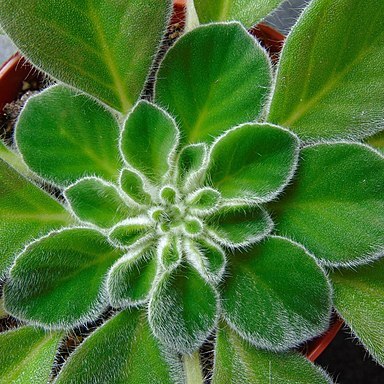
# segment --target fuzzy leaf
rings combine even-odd
[[[57,332],[53,332],[47,333],[41,329],[30,327],[24,327],[5,332],[0,334],[0,384],[27,384],[31,383],[36,384],[46,384],[49,380],[59,342],[61,338],[61,334]]]
[[[236,20],[242,22],[245,26],[250,27],[260,21],[278,6],[283,0],[259,0],[255,1],[243,0],[218,0],[214,1],[200,0],[194,0],[195,7],[201,23],[207,23],[217,21],[227,21]]]
[[[176,356],[166,351],[153,336],[144,312],[137,310],[125,310],[106,322],[103,326],[90,335],[71,356],[63,368],[55,384],[119,384],[126,383],[181,384],[183,379],[181,368]]]
[[[371,145],[372,146],[380,151],[384,154],[384,131],[382,131],[377,134],[371,137],[366,140],[367,144]]]
[[[273,216],[279,232],[301,243],[323,263],[331,265],[346,265],[363,263],[384,253],[384,158],[367,147],[359,144],[345,143],[321,144],[306,148],[301,151],[301,162],[294,182],[288,189],[284,197],[280,199],[269,207],[274,211]]]
[[[298,139],[286,130],[267,124],[246,124],[229,131],[219,138],[212,147],[209,166],[207,173],[207,179],[211,185],[221,193],[223,198],[254,202],[267,201],[275,197],[285,186],[290,179],[296,166],[298,154]]]
[[[0,241],[1,245],[0,254],[0,277],[6,272],[15,257],[24,247],[28,242],[53,230],[70,224],[72,220],[68,212],[52,197],[37,187],[19,174],[4,162],[0,159]]]
[[[154,183],[159,183],[163,177],[167,172],[172,161],[172,157],[178,143],[178,130],[174,121],[166,112],[153,104],[141,100],[136,106],[128,117],[122,134],[121,145],[122,152],[128,164],[139,171]]]
[[[192,143],[203,141],[211,142],[214,138],[235,125],[254,120],[260,115],[266,99],[271,80],[271,69],[268,57],[264,51],[239,23],[206,25],[198,28],[180,38],[168,52],[161,65],[157,78],[155,90],[156,101],[168,109],[176,118],[179,123],[183,142]]]
[[[222,244],[228,247],[236,247],[247,246],[260,240],[270,232],[273,226],[272,220],[264,210],[256,206],[236,205],[229,205],[222,207],[212,215],[206,218],[206,223],[209,228],[209,234]]]
[[[96,178],[86,178],[80,180],[66,189],[64,193],[66,198],[74,212],[80,220],[91,223],[103,228],[109,228],[126,218],[132,216],[136,213],[135,209],[128,206],[119,193],[116,187],[101,180]]]
[[[380,0],[373,0],[366,2],[351,0],[319,0],[312,1],[288,37],[283,50],[277,74],[277,79],[269,113],[268,121],[290,128],[302,138],[309,141],[334,138],[363,138],[384,128],[384,92],[384,72],[381,64],[384,60],[384,2]]]
[[[312,364],[297,352],[279,353],[257,349],[248,343],[223,324],[220,328],[216,339],[214,368],[212,384],[264,384],[268,383],[279,384],[331,384],[332,380],[319,368]]]
[[[44,178],[60,185],[67,185],[75,181],[80,177],[97,175],[108,180],[116,180],[121,166],[120,156],[116,145],[119,135],[119,127],[116,119],[98,103],[88,97],[76,93],[68,87],[60,86],[52,86],[28,101],[19,118],[16,129],[16,141],[26,163],[31,169]]]
[[[107,271],[120,255],[119,251],[112,247],[100,233],[90,229],[68,229],[52,234],[33,243],[18,257],[10,272],[10,280],[4,285],[5,306],[6,310],[17,318],[30,321],[52,327],[71,327],[96,318],[107,305],[104,282]]]
[[[138,305],[146,301],[152,288],[156,276],[157,268],[157,261],[153,249],[147,248],[132,254],[128,254],[128,258],[121,258],[112,268],[109,273],[107,283],[107,287],[111,305],[115,307]]]
[[[250,249],[245,253],[238,252],[229,261],[228,275],[223,287],[223,307],[225,316],[231,327],[256,346],[262,348],[278,351],[294,347],[326,330],[328,326],[331,307],[331,291],[329,283],[323,271],[309,254],[300,246],[286,239],[278,237],[271,237]]]
[[[185,251],[188,261],[210,282],[216,284],[220,282],[224,274],[226,263],[226,259],[224,251],[216,244],[210,240],[202,238],[198,238],[193,240],[189,240],[185,242]]]
[[[115,243],[119,246],[123,247],[127,247],[145,239],[149,234],[151,229],[153,229],[151,221],[146,218],[144,219],[140,217],[125,220],[121,222],[112,229],[109,235],[110,240]]]
[[[88,93],[118,110],[125,113],[135,102],[141,92],[149,70],[166,26],[171,4],[171,0],[161,1],[156,0],[124,1],[96,0],[76,0],[61,2],[54,2],[43,0],[0,0],[0,22],[7,33],[26,56],[37,66],[56,78]]]
[[[137,203],[147,205],[151,203],[151,196],[145,191],[144,187],[143,180],[140,175],[128,169],[123,169],[120,176],[120,185],[123,191],[132,199]]]
[[[206,283],[197,271],[189,266],[184,266],[170,272],[165,272],[154,291],[149,304],[149,321],[154,334],[167,346],[181,353],[190,353],[196,350],[204,341],[209,336],[215,325],[217,313],[217,293],[210,285]]]
[[[180,188],[187,192],[194,189],[200,185],[203,176],[205,171],[205,167],[207,159],[208,149],[206,145],[202,143],[185,146],[180,153],[178,158],[177,169],[177,177]]]
[[[336,271],[331,274],[331,278],[334,288],[334,304],[337,310],[351,328],[353,332],[364,345],[379,364],[384,365],[384,283],[383,279],[384,273],[384,258],[374,263],[366,266],[362,266],[353,270],[344,270]]]

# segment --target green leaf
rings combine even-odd
[[[141,100],[135,107],[128,117],[126,121],[121,140],[121,149],[124,157],[129,166],[134,168],[139,171],[148,178],[155,184],[159,183],[168,171],[173,159],[179,138],[178,130],[175,122],[172,117],[163,110],[153,104]]]
[[[44,178],[60,185],[67,185],[84,176],[99,176],[108,180],[116,180],[121,166],[121,161],[117,146],[119,131],[117,120],[106,110],[102,106],[86,96],[80,95],[69,88],[62,86],[53,86],[29,99],[19,118],[16,129],[16,139],[18,147],[23,156],[24,160],[31,169]]]
[[[214,138],[233,126],[257,119],[260,115],[264,106],[271,81],[271,68],[269,60],[265,52],[239,23],[205,25],[196,29],[180,38],[168,52],[161,65],[157,77],[155,89],[155,97],[157,102],[167,108],[176,118],[179,123],[183,143],[193,143],[204,141],[212,142]]]
[[[366,262],[383,254],[384,250],[384,158],[366,146],[360,144],[346,143],[330,143],[317,145],[303,149],[300,156],[301,160],[295,180],[281,199],[271,205],[277,229],[281,234],[301,243],[322,262],[329,265],[348,265]]]
[[[349,270],[342,269],[334,272],[330,275],[334,288],[334,304],[336,309],[351,328],[353,332],[359,339],[378,363],[384,366],[384,324],[383,320],[384,316],[384,259],[381,259],[372,264]]]
[[[372,146],[380,151],[384,154],[384,131],[382,131],[377,134],[371,137],[366,140],[367,144],[371,145]]]
[[[7,33],[26,56],[37,66],[56,78],[88,93],[123,113],[128,111],[140,94],[167,23],[172,1],[144,0],[132,1],[88,0],[76,0],[54,3],[44,0],[0,0],[0,22]]]
[[[5,307],[8,312],[19,319],[31,321],[50,327],[66,328],[75,326],[96,318],[106,307],[107,303],[104,280],[108,269],[120,256],[120,252],[109,244],[103,235],[93,229],[75,228],[53,233],[29,245],[22,254],[18,257],[11,270],[9,280],[4,287]]]
[[[151,202],[151,197],[149,193],[145,190],[144,185],[144,181],[139,174],[128,169],[123,169],[120,175],[120,186],[125,193],[133,200],[138,204],[149,205]]]
[[[70,186],[64,191],[64,195],[76,215],[80,220],[97,225],[102,228],[110,228],[120,221],[135,215],[137,209],[128,206],[126,201],[124,201],[117,188],[112,184],[107,183],[101,179],[90,177],[79,180]]]
[[[217,293],[214,288],[206,282],[194,268],[187,266],[181,266],[170,273],[165,272],[154,291],[149,304],[149,321],[154,334],[167,346],[181,353],[190,353],[198,349],[212,331],[215,325],[218,308],[218,302]]]
[[[384,2],[380,0],[365,2],[350,0],[319,0],[312,1],[288,37],[283,49],[277,73],[277,79],[268,117],[268,121],[290,128],[304,140],[313,141],[324,139],[336,139],[363,138],[384,128],[384,116],[383,112],[384,102],[384,72],[381,64],[384,60]]]
[[[269,233],[273,227],[273,222],[266,212],[258,206],[236,205],[225,205],[212,215],[206,218],[206,223],[208,227],[209,234],[217,241],[223,245],[229,247],[243,247],[259,241]]]
[[[227,278],[223,286],[223,308],[226,319],[234,330],[258,347],[278,351],[294,347],[326,330],[328,326],[331,309],[331,288],[323,270],[318,266],[312,256],[307,253],[301,246],[281,237],[269,237],[268,239],[243,253],[239,252],[230,258]]]
[[[47,333],[41,329],[30,327],[24,327],[5,332],[0,334],[0,384],[27,384],[31,383],[36,384],[46,384],[49,380],[55,357],[61,337],[61,333],[55,332]]]
[[[125,248],[146,240],[148,240],[153,236],[151,233],[154,229],[152,221],[145,217],[138,216],[134,218],[125,220],[113,227],[109,235],[110,240],[118,246]]]
[[[182,149],[179,155],[176,170],[177,174],[176,178],[181,189],[186,193],[198,187],[201,183],[205,170],[208,158],[208,149],[207,144],[199,143],[186,146]]]
[[[207,281],[216,284],[221,281],[225,271],[226,261],[225,252],[214,242],[205,238],[198,238],[191,240],[185,240],[184,245],[185,254],[189,262],[198,270],[201,275],[205,277]]]
[[[6,272],[15,257],[24,247],[28,243],[34,239],[46,234],[50,231],[70,224],[72,220],[68,212],[52,197],[37,187],[19,174],[6,163],[0,160],[0,241],[1,245],[0,254],[0,277]]]
[[[268,383],[279,384],[331,384],[332,380],[319,368],[312,364],[297,352],[279,353],[257,349],[238,336],[235,332],[231,330],[223,323],[219,329],[216,339],[214,368],[212,382],[214,384],[264,384]]]
[[[204,216],[211,211],[215,211],[219,203],[221,196],[219,192],[209,187],[203,187],[205,188],[198,189],[193,192],[186,197],[186,202],[192,214]]]
[[[194,0],[195,7],[201,23],[207,23],[217,21],[228,21],[235,20],[239,21],[249,28],[261,20],[277,7],[283,0],[255,0],[251,1],[247,0],[218,0],[214,1],[200,0]]]
[[[237,201],[256,202],[271,200],[279,194],[292,177],[297,163],[298,155],[298,139],[287,130],[268,124],[255,124],[242,125],[227,132],[216,141],[212,148],[207,174],[207,179],[211,185],[221,193],[223,198],[233,199]]]
[[[111,269],[108,275],[107,284],[108,293],[111,305],[115,307],[132,306],[139,305],[147,301],[155,279],[157,271],[157,261],[154,250],[150,248],[146,248],[135,252],[128,253],[126,257],[120,258]]]
[[[90,335],[75,351],[64,366],[55,384],[107,384],[138,383],[179,384],[183,383],[183,375],[177,357],[166,351],[153,336],[144,312],[137,310],[125,310],[106,322],[103,326]]]

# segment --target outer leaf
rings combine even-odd
[[[355,270],[344,270],[336,271],[331,274],[331,278],[334,286],[334,304],[337,310],[352,329],[354,333],[361,341],[375,359],[382,365],[384,365],[384,283],[383,279],[384,273],[384,258],[370,265],[360,267]]]
[[[117,179],[121,163],[117,145],[119,129],[116,119],[106,110],[102,106],[86,96],[79,95],[67,87],[61,86],[54,86],[29,99],[19,118],[16,129],[16,141],[25,161],[31,169],[44,178],[61,185],[67,185],[81,177],[97,175],[108,180]]]
[[[89,229],[79,228],[77,229],[67,229],[57,233],[53,233],[29,245],[26,249],[17,259],[10,272],[10,280],[4,285],[5,306],[6,310],[19,319],[32,321],[51,327],[71,327],[97,317],[106,306],[107,302],[104,285],[105,276],[108,269],[120,255],[118,250],[111,246],[99,232]]]
[[[56,332],[46,333],[41,329],[30,327],[24,327],[9,331],[0,334],[0,384],[27,384],[31,383],[36,384],[46,384],[50,376],[59,342],[61,338],[61,334]]]
[[[271,237],[262,243],[254,247],[245,253],[238,253],[231,260],[228,276],[223,287],[223,307],[225,316],[231,327],[256,346],[276,351],[288,349],[296,346],[306,340],[319,334],[327,329],[331,308],[331,291],[329,283],[323,271],[309,254],[300,246],[286,239],[278,237]]]
[[[54,229],[70,224],[72,220],[69,214],[57,201],[23,177],[0,159],[0,241],[1,245],[0,254],[0,276],[4,274],[9,267],[15,257],[24,247],[29,242],[35,238],[41,236]]]
[[[181,384],[182,380],[181,370],[175,356],[164,352],[164,349],[153,336],[146,319],[146,314],[138,310],[126,311],[120,313],[108,321],[90,336],[76,350],[65,365],[55,383],[60,384],[121,384],[126,383]]]
[[[364,145],[348,143],[337,143],[333,144],[321,144],[303,149],[301,153],[301,161],[295,180],[284,197],[270,207],[274,210],[275,223],[279,232],[301,243],[320,260],[324,263],[331,265],[347,265],[366,262],[383,254],[384,248],[384,158]]]
[[[314,0],[308,7],[290,34],[285,44],[278,69],[276,84],[270,108],[268,121],[291,128],[305,140],[311,141],[326,138],[363,138],[384,128],[384,108],[384,73],[381,64],[384,60],[384,1],[374,0],[367,2],[357,2],[353,0]]]
[[[278,353],[257,349],[242,339],[233,331],[224,325],[222,325],[218,332],[216,339],[214,372],[212,384],[264,384],[268,383],[279,384],[329,384],[333,382],[321,369],[312,364],[299,354],[295,352],[285,353]]]
[[[370,145],[374,147],[380,151],[384,154],[384,131],[382,131],[377,134],[369,138],[368,138],[366,142]]]
[[[254,1],[244,0],[218,0],[214,1],[200,0],[194,0],[195,7],[199,17],[199,21],[203,23],[207,23],[215,21],[223,21],[238,20],[248,27],[250,27],[258,22],[266,16],[282,2],[282,0],[258,0]]]
[[[74,184],[70,186],[65,190],[64,194],[74,212],[79,219],[96,225],[103,228],[110,228],[120,221],[132,216],[136,213],[136,209],[128,206],[115,186],[107,183],[100,179],[94,178],[86,178],[78,181]]]
[[[192,143],[203,141],[209,141],[235,125],[254,120],[260,116],[267,94],[271,79],[271,69],[268,57],[265,52],[240,24],[236,23],[210,25],[197,28],[180,38],[168,52],[161,65],[156,82],[156,101],[169,109],[179,122],[183,142]]]
[[[167,22],[171,1],[143,0],[138,1],[80,0],[53,3],[45,0],[0,0],[0,22],[7,33],[26,56],[36,65],[54,77],[94,96],[121,112],[127,112],[139,96]]]
[[[217,293],[210,285],[206,283],[197,271],[193,268],[187,266],[183,268],[180,267],[171,273],[166,272],[158,283],[149,304],[149,322],[154,333],[164,344],[181,353],[190,353],[196,350],[204,341],[209,336],[215,325],[217,313]]]
[[[178,144],[178,130],[174,120],[164,111],[158,107],[145,101],[140,101],[128,117],[126,121],[121,140],[121,149],[124,157],[129,166],[133,167],[138,170],[155,183],[159,183],[170,167],[175,150]]]
[[[214,214],[206,219],[210,234],[218,241],[224,245],[230,247],[236,247],[247,246],[260,240],[268,234],[273,229],[273,222],[265,211],[259,207],[242,205],[228,205],[221,208]]]
[[[112,268],[109,273],[107,283],[108,294],[110,299],[111,305],[117,307],[138,305],[147,301],[155,279],[157,271],[157,261],[154,250],[148,248],[129,255],[125,258],[121,258]]]
[[[292,177],[297,163],[298,153],[298,139],[287,130],[268,124],[246,124],[228,131],[217,140],[212,148],[207,174],[207,179],[213,187],[220,191],[223,198],[254,202],[267,201],[277,196]]]

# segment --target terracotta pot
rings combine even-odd
[[[17,53],[8,60],[0,69],[0,112],[2,112],[5,104],[9,103],[15,100],[23,89],[23,85],[26,80],[28,82],[41,80],[41,74],[27,62]],[[284,41],[284,35],[267,25],[262,23],[250,29],[250,33],[259,39],[261,43],[268,51],[271,56],[272,60],[276,62]],[[309,360],[315,361],[326,348],[334,338],[343,325],[343,321],[335,315],[330,327],[326,333],[305,344],[301,349],[302,353],[306,355]],[[172,17],[172,23],[184,23],[185,15],[185,0],[175,0],[174,5],[174,13]]]

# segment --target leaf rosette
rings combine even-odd
[[[156,364],[162,367],[163,382],[170,382],[169,371],[160,351],[164,346],[173,353],[192,354],[215,330],[218,336],[216,348],[220,357],[213,380],[219,380],[228,373],[220,361],[237,364],[228,352],[235,348],[250,356],[256,353],[254,346],[272,351],[285,351],[325,331],[329,325],[333,293],[327,269],[361,265],[374,261],[383,255],[384,223],[383,215],[384,157],[368,145],[351,141],[305,143],[288,129],[265,121],[268,94],[272,81],[272,68],[266,53],[238,22],[201,26],[181,37],[165,56],[157,73],[153,102],[139,100],[125,117],[88,96],[63,85],[56,85],[29,99],[17,123],[15,139],[24,161],[36,176],[60,189],[61,204],[18,175],[16,185],[5,184],[4,205],[16,214],[7,216],[15,231],[18,225],[16,188],[34,196],[28,202],[28,215],[42,217],[45,223],[27,239],[22,238],[11,247],[1,272],[7,271],[15,255],[4,290],[6,310],[18,318],[50,328],[70,328],[98,318],[109,305],[121,311],[88,339],[69,360],[58,379],[58,384],[76,375],[83,363],[94,367],[95,345],[108,347],[108,334],[122,349],[135,348],[144,339],[142,355],[156,354]],[[284,353],[282,359],[312,370],[298,356]],[[343,278],[334,273],[338,293],[344,295]],[[270,352],[257,352],[264,370]],[[278,103],[271,98],[270,114],[278,110]],[[4,163],[5,175],[16,173]],[[340,305],[341,310],[353,317],[353,311]],[[315,378],[324,377],[320,371],[311,371]],[[143,370],[137,377],[150,377]]]

